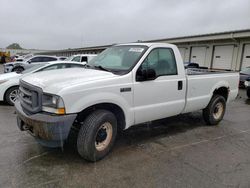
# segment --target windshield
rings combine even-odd
[[[29,73],[38,69],[41,67],[43,67],[49,64],[43,64],[45,63],[41,64],[40,64],[33,66],[32,67],[27,69],[22,72],[22,74],[24,74]]]
[[[120,46],[114,46],[107,49],[97,56],[95,57],[90,61],[89,61],[88,65],[92,67],[99,67],[112,71],[119,71],[126,72],[130,70],[144,53],[147,49],[147,47],[146,46],[138,45],[122,45]]]
[[[250,67],[248,67],[244,68],[241,72],[240,70],[240,73],[245,74],[250,74]]]

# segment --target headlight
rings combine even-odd
[[[64,103],[61,97],[56,95],[48,94],[43,94],[42,101],[43,111],[49,112],[61,115],[64,114],[65,114],[65,110]]]
[[[249,81],[245,81],[244,84],[246,87],[250,86]]]
[[[0,80],[0,84],[7,82],[9,80]]]

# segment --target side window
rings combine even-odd
[[[59,60],[65,60],[67,58],[65,57],[59,57]]]
[[[177,68],[175,58],[172,49],[164,48],[156,48],[158,49],[153,49],[147,57],[142,64],[140,68],[142,70],[152,69],[155,71],[156,75],[156,77],[166,75],[176,75],[177,73]]]
[[[84,63],[83,65],[79,64],[68,64],[66,68],[84,68]]]
[[[88,57],[86,56],[82,56],[81,62],[88,62]]]
[[[81,58],[80,60],[80,56],[77,56],[73,58],[72,61],[79,62],[80,62]]]
[[[40,70],[39,71],[39,72],[44,71],[53,70],[58,69],[58,65],[52,65],[47,67],[46,67]]]
[[[47,61],[49,62],[50,61],[57,61],[57,58],[49,57],[47,57]]]
[[[51,57],[42,57],[42,62],[46,62],[55,61],[58,59]]]
[[[30,61],[31,63],[40,62],[42,61],[41,57],[33,57],[35,58],[31,58]]]

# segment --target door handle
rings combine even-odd
[[[182,90],[183,88],[183,81],[178,81],[178,90]]]

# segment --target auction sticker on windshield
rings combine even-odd
[[[130,48],[129,51],[132,52],[136,52],[140,53],[143,52],[144,49],[142,48]]]

